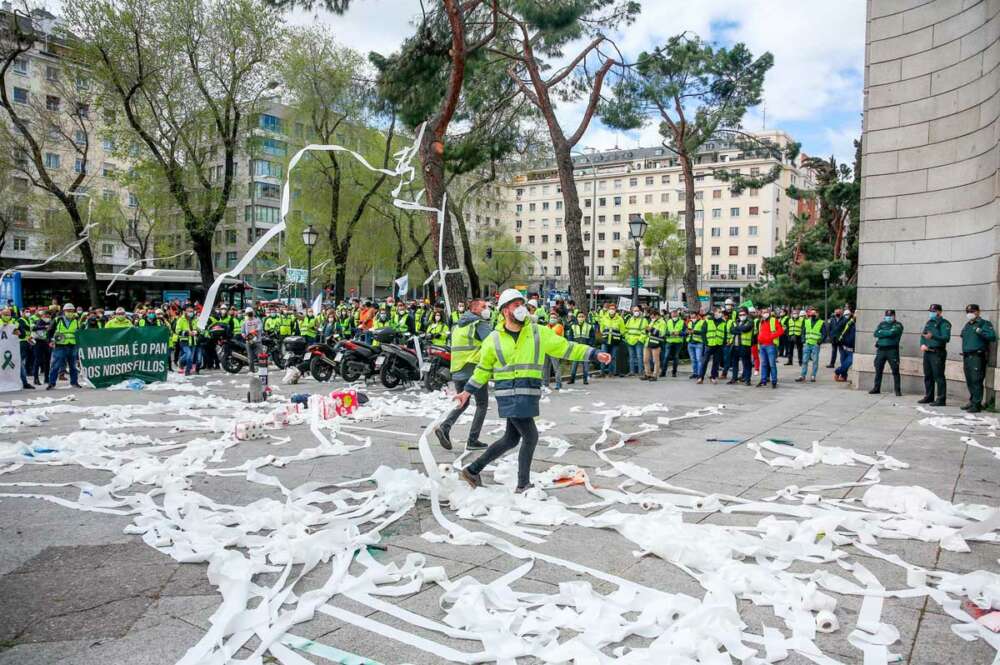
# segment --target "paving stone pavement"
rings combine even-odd
[[[920,425],[915,396],[871,396],[823,377],[817,384],[793,384],[784,366],[779,390],[707,384],[696,386],[684,377],[648,383],[630,379],[593,379],[589,385],[568,385],[543,401],[541,420],[557,423],[551,433],[574,445],[561,458],[541,443],[535,458],[536,471],[557,463],[593,468],[601,463],[588,448],[600,430],[601,418],[590,413],[598,403],[608,407],[662,403],[676,416],[706,405],[726,405],[722,416],[682,420],[641,437],[613,455],[642,465],[662,480],[696,490],[759,499],[787,486],[860,481],[868,467],[819,465],[800,470],[774,469],[757,460],[744,443],[773,437],[791,440],[801,450],[815,441],[868,454],[881,450],[911,465],[909,470],[881,472],[883,484],[923,486],[948,501],[998,505],[1000,501],[1000,461],[986,451],[963,445],[958,434]],[[77,511],[34,499],[0,499],[0,665],[174,663],[201,638],[221,598],[207,580],[205,564],[179,564],[125,533],[128,517]],[[704,590],[681,570],[655,556],[635,557],[636,546],[613,532],[566,526],[555,529],[537,549],[653,587],[702,597]],[[379,464],[422,470],[415,438],[429,420],[392,417],[374,424],[373,446],[345,457],[327,457],[268,469],[289,488],[309,480],[340,481],[368,476]],[[983,641],[965,642],[950,632],[953,621],[933,601],[886,599],[883,619],[899,628],[901,640],[889,649],[914,665],[992,662],[995,654]],[[401,561],[413,551],[428,555],[428,565],[442,565],[453,579],[467,574],[485,583],[513,569],[518,561],[489,547],[430,543],[419,536],[427,530],[439,530],[424,500],[383,534],[389,551],[377,555],[381,561]],[[436,663],[436,657],[318,613],[312,621],[294,626],[292,633],[385,663]],[[881,540],[878,547],[918,565],[958,572],[980,569],[1000,572],[1000,544],[973,542],[969,554],[947,553],[931,542]],[[219,501],[244,505],[263,497],[280,498],[279,491],[238,478],[194,477],[193,489]],[[845,639],[861,605],[857,597],[837,596],[841,630],[816,640],[826,654],[845,663],[861,662],[863,656]],[[68,466],[26,466],[2,477],[3,482],[107,482],[106,473]],[[80,390],[77,405],[109,406],[167,400],[178,392]],[[515,590],[555,592],[557,583],[577,577],[561,567],[540,562],[514,586]],[[0,440],[29,442],[37,436],[70,433],[81,427],[77,417],[55,414],[45,426],[0,434]],[[466,652],[478,646],[416,629],[349,600],[334,599],[335,604]],[[432,619],[442,617],[439,587],[425,587],[418,593],[392,601]],[[852,551],[888,588],[905,583],[904,575],[896,566]],[[736,526],[755,526],[761,515],[685,513],[685,520]],[[212,373],[192,380],[197,385],[220,381],[211,391],[240,400],[246,381]],[[751,629],[783,625],[769,610],[741,600],[741,616]],[[265,443],[251,440],[226,451],[226,467],[271,452]],[[281,454],[316,445],[306,426],[294,426],[281,433],[292,438]],[[583,487],[570,487],[557,494],[568,505],[593,500]],[[280,386],[280,394],[328,391],[332,385],[308,381],[296,388]],[[162,439],[186,440],[194,434],[171,434],[166,421],[161,432],[151,425],[146,433]],[[309,589],[322,583],[327,570],[316,569],[298,587]],[[615,426],[628,432],[653,418],[620,419]],[[831,497],[858,497],[865,488],[851,488],[825,493]],[[37,490],[75,499],[75,487]],[[456,455],[433,446],[438,462],[451,462]],[[460,442],[466,426],[459,424],[452,436]],[[784,663],[811,662],[793,653]],[[9,487],[2,490],[28,494],[33,488]],[[936,411],[957,416],[961,411],[949,406]],[[598,581],[594,587],[607,593],[614,586]],[[16,398],[70,394],[62,390]],[[597,485],[610,486],[613,481],[592,475]],[[720,443],[709,439],[739,439],[743,444]],[[310,662],[331,662],[305,653]]]

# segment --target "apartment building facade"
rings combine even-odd
[[[771,256],[787,235],[799,206],[784,193],[787,186],[811,187],[810,174],[792,164],[759,154],[748,154],[734,141],[718,139],[706,143],[695,164],[695,210],[700,292],[718,299],[756,281],[762,273],[762,259]],[[665,147],[608,150],[575,158],[577,188],[583,214],[582,227],[587,275],[590,279],[591,245],[594,249],[595,288],[618,287],[630,280],[635,267],[625,264],[626,251],[633,246],[627,226],[631,215],[667,214],[683,221],[686,201],[681,169],[675,155]],[[528,279],[535,282],[542,276],[558,290],[568,287],[568,264],[562,192],[554,165],[548,164],[515,175],[500,186],[506,205],[500,205],[499,220],[520,248],[534,257]],[[773,183],[735,195],[726,183],[712,176],[713,169],[740,170],[743,175],[767,174],[776,165],[781,165],[781,176]],[[490,200],[473,198],[468,205],[473,217],[483,224],[496,224],[497,215]],[[643,249],[642,275],[645,287],[659,288],[661,281],[651,263],[651,250]],[[757,139],[782,147],[793,141],[784,131],[756,132]],[[682,298],[683,286],[678,278],[669,283],[665,299],[675,301]]]
[[[90,223],[96,207],[106,211],[112,203],[126,209],[136,201],[115,178],[124,166],[115,155],[115,144],[101,132],[110,120],[92,107],[89,80],[67,57],[70,53],[66,44],[58,35],[58,19],[44,10],[36,10],[21,25],[32,28],[37,38],[31,49],[14,60],[2,82],[18,116],[26,122],[43,155],[45,170],[65,190],[81,172],[86,172],[83,184],[74,191],[85,224]],[[0,121],[9,140],[3,147],[6,154],[0,159],[3,213],[7,224],[4,230],[0,264],[5,267],[41,261],[57,252],[74,238],[65,209],[56,197],[32,185],[37,171],[25,148],[25,144],[6,111],[0,111]],[[131,261],[129,250],[109,228],[91,231],[91,248],[99,271],[117,271]],[[81,261],[77,252],[63,258],[57,267],[72,269]],[[5,6],[0,12],[5,27],[11,19],[10,7]]]

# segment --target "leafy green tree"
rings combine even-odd
[[[214,278],[212,244],[216,228],[224,218],[233,192],[241,133],[246,129],[246,119],[264,91],[276,85],[267,78],[278,46],[285,43],[282,17],[253,0],[67,0],[63,7],[70,32],[79,38],[78,46],[88,68],[113,101],[107,105],[112,124],[121,128],[116,142],[127,159],[143,154],[159,167],[197,256],[203,285],[207,290]]]
[[[370,163],[385,168],[390,168],[392,155],[399,147],[395,131],[395,116],[381,105],[372,86],[364,81],[373,79],[374,72],[363,56],[354,50],[336,45],[330,32],[320,27],[295,30],[282,59],[280,73],[295,111],[294,123],[303,126],[310,143],[345,145],[363,154]],[[314,256],[332,256],[334,296],[343,300],[352,245],[357,233],[371,217],[368,210],[376,194],[389,180],[385,174],[372,172],[344,152],[308,152],[298,168],[296,179],[303,183],[301,196],[297,205],[305,207],[319,223],[322,240],[314,250]],[[371,125],[384,122],[385,131]]]
[[[597,113],[605,80],[614,66],[623,67],[615,46],[602,31],[633,23],[640,10],[640,3],[633,0],[554,0],[544,3],[528,0],[513,0],[502,4],[499,12],[503,20],[488,51],[506,64],[507,73],[517,84],[521,92],[537,109],[549,134],[563,196],[570,288],[577,297],[586,293],[586,273],[581,224],[583,214],[580,206],[572,156],[573,149],[580,141]],[[575,127],[564,128],[556,111],[556,101],[573,101],[586,99],[582,116]],[[582,49],[566,61],[565,49],[579,39],[588,39]],[[553,61],[564,61],[555,67]]]
[[[667,297],[670,282],[683,275],[685,244],[677,218],[663,214],[648,214],[646,217],[648,225],[642,241],[644,259],[642,263],[651,269],[652,274],[660,278],[662,294]],[[629,269],[621,274],[621,284],[630,284],[634,273],[635,257],[634,246],[627,249],[621,264]]]
[[[521,250],[509,233],[499,228],[491,228],[480,236],[474,246],[474,253],[477,263],[477,268],[485,283],[493,285],[496,289],[501,290],[513,285],[517,279],[527,275],[533,261],[528,254]],[[487,258],[487,249],[492,249],[492,256]]]
[[[90,223],[84,211],[92,206],[87,192],[99,129],[94,112],[101,101],[98,90],[91,86],[86,71],[79,65],[77,48],[55,42],[67,36],[60,30],[49,36],[38,29],[38,20],[48,16],[45,11],[29,12],[26,2],[21,10],[5,11],[0,16],[0,105],[8,122],[0,123],[0,169],[29,183],[32,191],[55,199],[64,212],[68,226],[58,229],[43,228],[46,233],[55,232],[69,244],[82,236],[85,225]],[[58,52],[62,61],[56,80],[47,80],[45,93],[39,94],[30,89],[22,103],[13,99],[15,67],[38,42],[51,42],[51,50]],[[95,260],[89,239],[79,247],[91,305],[102,303],[97,285]]]
[[[686,243],[684,284],[689,309],[700,309],[697,293],[698,273],[696,259],[694,163],[701,146],[718,134],[733,133],[746,142],[755,138],[738,130],[747,109],[760,103],[765,74],[773,64],[773,57],[769,52],[755,58],[744,44],[738,43],[729,48],[712,46],[694,35],[685,33],[670,38],[665,45],[641,54],[631,74],[616,82],[613,99],[602,109],[603,121],[610,126],[631,129],[639,127],[658,117],[665,147],[677,155],[685,187],[685,216],[684,223]],[[756,181],[757,187],[773,181],[781,174],[779,168]],[[723,180],[734,175],[720,168],[715,174]],[[737,190],[750,184],[736,177],[733,187]]]

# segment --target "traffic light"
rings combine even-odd
[[[491,247],[487,247],[485,251],[485,256],[487,260],[491,260],[493,255],[493,248]]]

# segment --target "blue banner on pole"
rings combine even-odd
[[[5,305],[10,301],[19,309],[23,308],[22,281],[22,277],[20,272],[14,272],[4,278],[0,284],[0,303]]]

